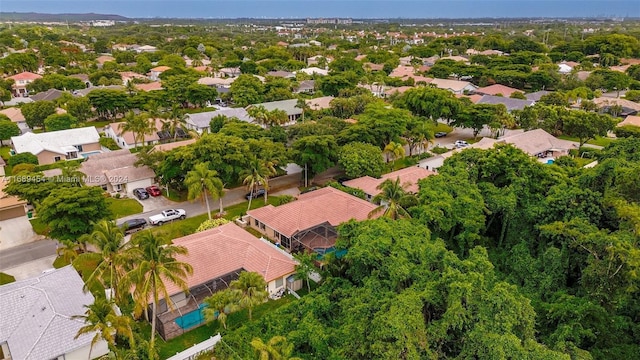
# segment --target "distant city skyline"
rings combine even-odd
[[[200,0],[109,0],[35,0],[0,0],[0,17],[2,12],[32,12],[57,14],[68,13],[89,13],[112,14],[133,18],[312,18],[327,17],[360,18],[512,18],[535,17],[640,17],[640,1],[622,0],[474,0],[345,0]]]

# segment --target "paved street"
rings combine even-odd
[[[53,240],[43,239],[30,243],[10,248],[0,252],[0,270],[4,272],[7,269],[13,268],[15,266],[55,254],[57,242]]]

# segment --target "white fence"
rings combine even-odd
[[[219,332],[218,334],[210,338],[187,349],[167,359],[168,360],[192,360],[196,358],[200,354],[213,349],[216,344],[221,340],[221,336]]]

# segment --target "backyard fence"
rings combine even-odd
[[[193,360],[197,358],[197,356],[205,352],[212,350],[217,343],[221,340],[221,336],[219,332],[218,334],[181,352],[167,359],[168,360]]]

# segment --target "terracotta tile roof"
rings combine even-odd
[[[298,200],[276,207],[270,205],[257,209],[248,211],[247,214],[284,235],[289,237],[302,230],[326,223],[335,226],[353,219],[358,220],[364,220],[368,218],[368,214],[378,206],[331,187],[326,187],[299,196]]]
[[[161,82],[150,82],[152,83],[136,84],[135,87],[136,89],[142,91],[149,92],[147,91],[162,90],[162,86]]]
[[[170,67],[166,66],[158,66],[151,69],[149,70],[152,72],[163,72],[171,69]]]
[[[406,66],[400,65],[394,69],[393,70],[389,75],[389,77],[399,77],[401,78],[407,76],[412,77],[416,69],[412,66]]]
[[[460,94],[461,95],[456,95],[456,97],[461,98],[467,98],[471,100],[471,102],[475,104],[476,103],[482,99],[483,95],[475,94],[470,95],[466,95]]]
[[[104,64],[105,62],[114,61],[115,61],[115,58],[111,56],[105,55],[103,55],[96,58],[96,62],[97,62],[100,64]]]
[[[23,73],[19,73],[12,76],[7,77],[7,79],[12,79],[16,81],[23,80],[32,80],[41,79],[42,77],[43,76],[30,72],[21,72]]]
[[[399,87],[393,87],[386,90],[385,89],[385,94],[387,95],[391,95],[395,93],[402,94],[408,90],[413,88],[415,87],[409,86],[401,86]]]
[[[528,154],[532,156],[542,152],[554,149],[566,150],[575,149],[577,145],[573,142],[556,138],[542,129],[533,130],[514,135],[499,140],[496,142],[502,142],[511,144]]]
[[[435,174],[436,173],[417,166],[413,166],[386,174],[385,174],[379,179],[368,176],[358,178],[344,182],[344,185],[347,186],[363,190],[367,195],[375,196],[382,191],[376,188],[387,179],[394,180],[398,178],[406,191],[413,193],[417,193],[419,189],[418,186],[418,180],[422,179]]]
[[[207,282],[211,280],[240,269],[261,274],[267,282],[286,276],[295,272],[296,261],[288,254],[266,240],[259,239],[233,223],[227,223],[216,228],[193,234],[173,240],[173,244],[186,247],[188,251],[188,255],[178,255],[176,260],[190,264],[193,268],[193,274],[187,278],[187,283],[190,288]],[[167,281],[167,293],[175,294],[181,291],[178,287]]]
[[[623,121],[617,124],[618,127],[629,125],[637,126],[640,127],[640,116],[638,116],[628,115]]]
[[[0,113],[5,115],[13,122],[24,122],[25,120],[20,108],[12,107],[6,109],[0,110]]]
[[[372,70],[373,71],[382,71],[384,67],[384,65],[382,64],[376,64],[369,62],[368,62],[363,65],[364,69],[368,68]]]
[[[488,86],[479,88],[475,90],[476,93],[488,95],[496,95],[500,94],[505,97],[510,97],[513,93],[518,92],[523,93],[522,91],[517,89],[506,86],[499,84],[496,84]]]
[[[196,139],[189,139],[187,140],[179,141],[170,143],[160,144],[154,146],[152,150],[153,151],[169,151],[171,150],[179,147],[188,145],[196,142]]]
[[[640,59],[636,58],[621,58],[620,61],[621,64],[625,64],[632,65],[640,64]]]
[[[322,97],[316,98],[305,100],[306,104],[308,105],[311,110],[315,110],[328,109],[330,108],[330,105],[331,101],[335,98],[332,96],[326,96]]]

